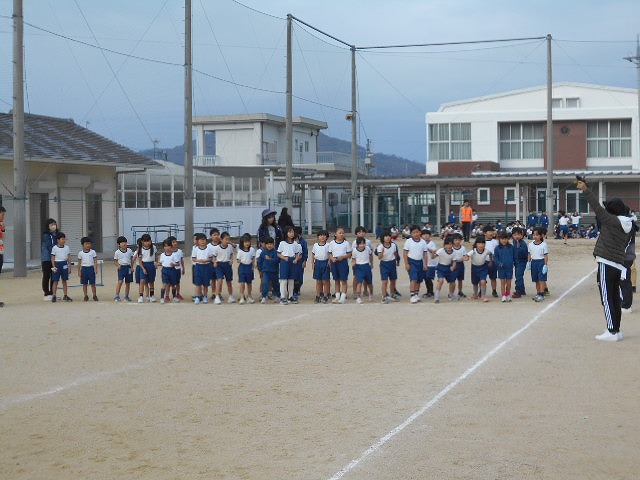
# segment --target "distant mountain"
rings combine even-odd
[[[372,159],[375,169],[375,175],[380,177],[397,176],[411,176],[425,173],[425,165],[395,155],[391,155],[380,153],[375,153]],[[343,140],[328,136],[324,134],[320,133],[318,137],[318,150],[322,152],[330,151],[350,154],[351,150],[351,143]],[[184,150],[183,145],[179,145],[172,148],[155,150],[156,158],[166,160],[179,165],[184,165]],[[154,159],[154,153],[153,149],[146,149],[139,152],[141,154]],[[358,157],[364,158],[366,151],[364,147],[358,146]]]

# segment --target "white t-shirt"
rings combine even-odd
[[[213,250],[216,262],[231,262],[233,258],[234,251],[234,247],[230,244],[227,245],[227,247],[223,247],[221,243],[213,247]]]
[[[255,249],[253,247],[249,247],[251,248],[247,251],[240,249],[238,249],[237,254],[237,260],[242,264],[247,265],[251,265],[256,255]]]
[[[548,247],[545,241],[542,241],[539,245],[532,241],[528,245],[528,250],[532,260],[537,260],[544,259],[544,255],[549,253],[548,251]]]
[[[433,252],[437,252],[437,247],[434,241],[430,240],[427,244],[428,260],[428,266],[431,267],[438,265],[438,261],[437,257],[435,257]]]
[[[497,239],[493,238],[494,239],[488,240],[486,242],[486,246],[485,248],[493,255],[494,252],[496,247],[499,245],[499,241]]]
[[[415,241],[412,237],[406,240],[404,247],[404,251],[408,251],[408,258],[415,260],[424,260],[424,254],[427,250],[427,244],[421,237],[419,241]]]
[[[315,259],[322,261],[328,260],[329,250],[328,251],[329,245],[326,241],[323,245],[316,241],[312,248],[312,253]]]
[[[81,250],[78,254],[78,260],[80,263],[81,267],[89,267],[94,266],[94,260],[97,256],[96,252],[92,248],[87,252]]]
[[[561,226],[567,226],[569,222],[569,218],[568,218],[565,216],[561,216],[558,220],[558,224]]]
[[[352,259],[354,259],[357,265],[370,264],[370,257],[372,253],[371,249],[365,245],[364,249],[362,251],[356,248],[352,250]]]
[[[464,257],[467,253],[466,249],[462,244],[457,250],[455,247],[453,248],[454,260],[459,262],[463,261]]]
[[[114,254],[114,258],[118,263],[120,265],[130,265],[134,255],[132,249],[128,248],[123,252],[118,248]]]
[[[574,225],[578,225],[580,221],[581,217],[580,215],[576,216],[571,216],[571,223]]]
[[[164,252],[163,251],[159,257],[159,264],[163,267],[175,267],[175,263],[179,263],[180,260],[176,252],[172,252],[168,255]]]
[[[343,256],[348,254],[352,252],[352,248],[350,243],[344,239],[342,242],[337,242],[336,240],[332,240],[329,244],[328,249],[329,253],[335,258]]]
[[[374,249],[371,242],[368,238],[365,238],[365,246],[369,248],[373,253]],[[355,250],[356,248],[356,241],[355,239],[352,243],[352,250]]]
[[[68,246],[64,245],[63,247],[59,247],[57,244],[52,247],[51,255],[55,263],[56,262],[60,262],[67,261],[70,255],[70,250]]]
[[[295,241],[290,243],[284,240],[278,245],[277,252],[283,256],[288,257],[294,257],[299,254],[302,255],[302,248],[300,244]]]
[[[396,261],[396,256],[398,252],[398,247],[395,242],[391,242],[389,247],[384,246],[384,244],[378,245],[376,249],[376,254],[382,253],[381,261]]]
[[[484,252],[479,252],[474,248],[467,254],[469,257],[472,265],[480,266],[490,261],[491,254],[485,246]]]
[[[203,249],[199,246],[194,246],[192,253],[192,259],[197,260],[195,261],[206,260],[211,261],[214,255],[214,246],[209,243]],[[196,263],[201,263],[200,261]]]
[[[438,264],[441,265],[451,266],[454,261],[454,252],[449,253],[443,248],[439,248],[436,253],[438,260]]]
[[[152,254],[152,250],[150,246],[150,248],[141,247],[141,254],[140,256],[143,263],[146,262],[154,262],[155,260],[155,253],[156,255],[155,249]]]

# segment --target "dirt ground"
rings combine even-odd
[[[406,273],[401,273],[402,302],[386,305],[375,303],[315,306],[310,271],[299,305],[114,304],[115,271],[105,265],[105,287],[99,287],[100,303],[82,303],[80,287],[71,289],[73,304],[42,302],[39,272],[17,280],[5,272],[0,279],[0,297],[7,305],[0,312],[0,477],[8,479],[369,479],[637,479],[640,474],[640,305],[623,319],[624,340],[615,344],[593,340],[605,327],[596,286],[591,241],[575,241],[566,246],[550,240],[550,297],[542,303],[532,302],[530,296],[505,305],[494,299],[485,305],[476,301],[408,304]],[[527,280],[528,293],[535,291]]]

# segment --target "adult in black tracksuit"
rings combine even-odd
[[[618,197],[604,203],[605,207],[600,204],[596,195],[584,182],[578,181],[577,186],[581,190],[602,226],[593,253],[598,265],[598,283],[606,321],[606,330],[594,338],[605,341],[618,341],[623,339],[620,331],[621,311],[620,284],[621,277],[626,276],[625,259],[625,250],[629,233],[632,227],[631,218],[627,216],[628,208]]]
[[[635,238],[636,234],[640,228],[640,222],[638,222],[637,217],[629,212],[629,215],[632,221],[632,228],[628,236],[625,253],[626,253],[624,265],[626,268],[626,279],[621,280],[621,305],[623,313],[630,313],[633,301],[633,288],[631,278],[631,269],[636,257],[635,250]]]

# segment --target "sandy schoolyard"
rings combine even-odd
[[[401,273],[402,302],[382,306],[378,293],[373,304],[316,305],[309,270],[300,305],[118,304],[112,301],[116,274],[108,261],[105,265],[105,286],[97,289],[101,302],[82,303],[80,288],[71,288],[72,304],[42,302],[39,271],[17,280],[5,272],[0,279],[0,297],[7,305],[0,312],[0,477],[4,479],[350,479],[638,479],[640,474],[640,305],[623,319],[624,340],[615,344],[593,340],[605,327],[596,286],[591,240],[576,240],[567,245],[550,240],[550,297],[538,304],[529,296],[504,305],[494,298],[487,304],[472,301],[409,304],[406,272]],[[183,293],[190,295],[193,288],[186,282]],[[528,294],[535,291],[527,280]]]

